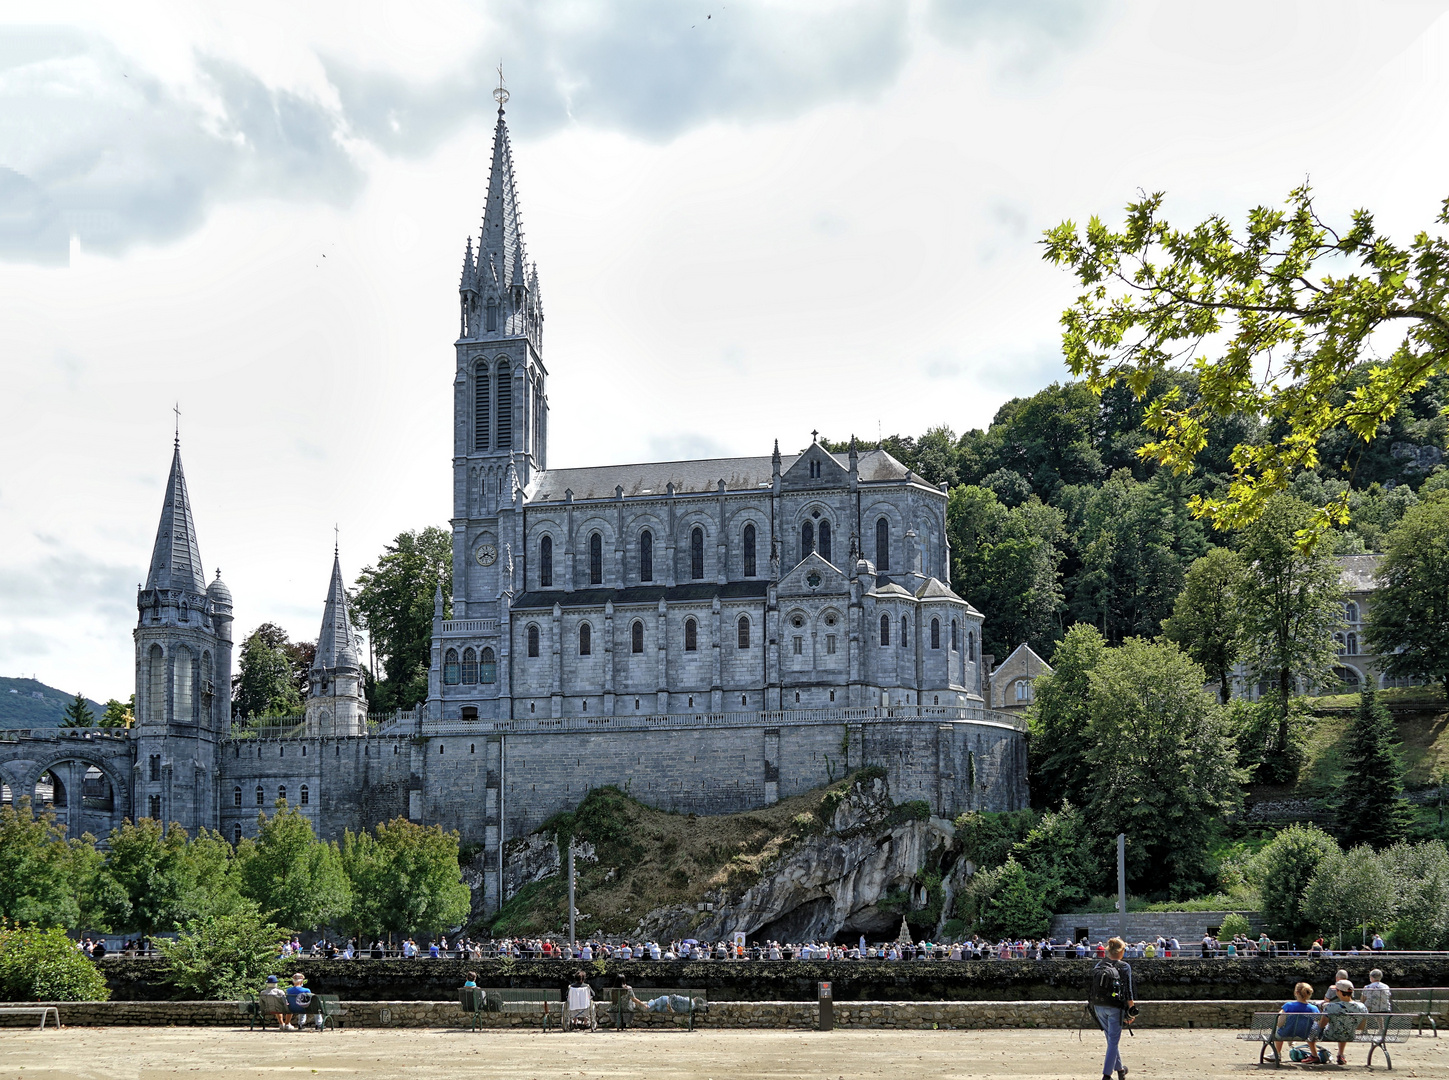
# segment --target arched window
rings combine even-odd
[[[691,578],[697,580],[704,578],[704,535],[701,527],[696,526],[691,532],[690,551]]]
[[[161,723],[165,722],[165,710],[166,686],[164,653],[160,645],[153,643],[149,651],[148,707],[149,717],[152,722]]]
[[[692,652],[697,651],[697,624],[695,618],[686,618],[684,625],[684,647],[686,652]]]
[[[1355,623],[1359,621],[1359,609],[1356,602],[1351,601],[1345,604],[1345,620],[1350,623]]]
[[[242,806],[242,788],[238,785],[234,787],[234,806],[238,808]]]
[[[745,577],[753,577],[756,573],[756,530],[753,523],[748,523],[744,526],[743,535],[743,572]]]
[[[443,681],[445,685],[459,685],[460,677],[459,655],[455,649],[450,648],[445,652],[443,670]]]
[[[602,535],[596,532],[590,535],[589,542],[589,565],[590,585],[602,585]]]
[[[242,838],[242,828],[239,823],[234,825],[233,836],[233,847],[239,845]]]
[[[264,791],[262,786],[258,785],[255,790],[255,799],[257,807],[261,807],[265,805],[264,798]]]
[[[1015,701],[1019,703],[1030,703],[1034,698],[1032,682],[1026,679],[1021,679],[1014,682]]]
[[[903,649],[908,646],[908,622],[907,617],[903,615],[901,619],[900,632],[900,645]]]
[[[640,533],[639,548],[639,581],[644,582],[653,582],[653,577],[652,559],[653,555],[653,541],[652,532],[646,529]]]
[[[308,785],[302,784],[300,788],[299,797],[299,805],[305,806],[309,804],[309,792]]]
[[[812,553],[814,549],[814,527],[812,522],[808,520],[801,525],[801,539],[800,556],[802,561]]]
[[[527,655],[531,658],[537,658],[539,655],[539,627],[535,624],[530,624],[527,629]]]
[[[277,797],[279,801],[285,801],[287,797],[287,790],[285,785],[279,785],[278,790]]]
[[[880,646],[888,646],[890,643],[890,620],[889,616],[883,614],[880,619]]]
[[[832,562],[832,546],[831,527],[828,521],[823,520],[819,522],[818,535],[818,550],[821,558],[828,562]]]
[[[968,634],[968,640],[967,659],[975,662],[978,658],[976,654],[976,649],[974,631]]]
[[[1356,633],[1350,632],[1347,637],[1347,654],[1351,656],[1358,656],[1358,638]]]
[[[1337,647],[1337,653],[1340,655],[1347,655],[1347,649],[1345,635],[1341,632],[1333,634]]]
[[[885,572],[889,570],[889,521],[884,517],[880,517],[876,524],[876,568],[878,572]]]
[[[545,588],[553,586],[553,541],[550,535],[544,535],[540,542],[540,555],[539,576],[540,586]]]
[[[737,624],[737,647],[740,649],[746,649],[750,648],[751,630],[750,621],[748,617],[743,615],[739,617]]]
[[[494,684],[497,679],[497,670],[496,657],[492,648],[486,647],[480,652],[480,662],[479,681],[483,684]]]
[[[173,701],[174,707],[173,718],[176,722],[187,723],[193,722],[193,691],[195,676],[194,668],[195,664],[192,654],[186,647],[182,646],[175,651],[173,662]]]
[[[488,365],[486,361],[479,361],[475,367],[474,381],[475,397],[475,414],[474,451],[486,451],[489,447],[489,406],[490,398]],[[490,313],[494,310],[490,303]]]
[[[934,650],[940,648],[940,621],[936,618],[932,618],[930,626],[930,647]]]
[[[499,365],[497,379],[497,415],[495,448],[504,450],[511,449],[513,430],[512,375],[509,366],[506,362]]]
[[[644,651],[644,623],[640,620],[635,620],[631,627],[631,652],[635,654],[642,654]]]
[[[959,651],[958,626],[957,621],[953,618],[950,622],[951,644],[951,651]]]
[[[580,656],[587,656],[591,655],[591,625],[587,622],[580,624],[579,631],[579,636],[578,651]]]
[[[470,647],[464,650],[462,658],[462,664],[461,681],[463,685],[475,685],[477,681],[477,666],[475,650]]]

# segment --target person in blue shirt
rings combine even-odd
[[[1281,1016],[1275,1036],[1275,1052],[1281,1061],[1284,1041],[1308,1041],[1315,1033],[1315,1021],[1311,1020],[1307,1014],[1317,1014],[1320,1010],[1310,1000],[1313,995],[1312,985],[1300,981],[1294,988],[1295,999],[1284,1004],[1279,1013],[1290,1015]]]
[[[286,990],[287,999],[290,1012],[297,1017],[297,1030],[305,1030],[307,1013],[313,1012],[313,993],[306,987],[304,974],[297,972],[292,978],[292,984]],[[315,1026],[320,1031],[323,1025],[323,1017],[320,1010],[315,1010]]]

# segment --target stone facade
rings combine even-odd
[[[1053,671],[1051,666],[1032,650],[1029,645],[1022,643],[1001,663],[991,670],[989,678],[990,705],[993,709],[1022,714],[1034,700],[1034,683],[1039,676]]]
[[[1219,929],[1229,912],[1128,912],[1126,938],[1133,942],[1176,937],[1184,952],[1194,956],[1199,954],[1203,935]],[[1094,943],[1118,936],[1120,921],[1114,912],[1071,915],[1057,915],[1052,918],[1050,933],[1053,941],[1079,940],[1083,937]],[[1248,919],[1254,938],[1265,929],[1265,924],[1258,911],[1238,912]]]
[[[683,813],[720,814],[762,807],[872,764],[885,768],[894,798],[926,800],[936,815],[1022,808],[1028,800],[1022,720],[987,708],[980,651],[982,616],[950,588],[945,495],[878,448],[831,454],[813,440],[803,453],[560,470],[547,467],[548,407],[538,272],[525,255],[507,127],[500,111],[481,234],[465,248],[454,383],[452,612],[437,594],[428,699],[416,712],[369,723],[362,691],[361,653],[336,552],[304,719],[264,729],[230,727],[232,596],[220,579],[205,582],[177,444],[135,636],[138,724],[119,744],[57,743],[20,734],[0,742],[0,775],[17,795],[33,793],[43,773],[109,788],[110,795],[51,807],[102,836],[123,817],[151,815],[195,829],[218,827],[229,841],[255,834],[258,815],[284,798],[329,839],[400,816],[453,829],[482,850],[484,907],[491,913],[505,900],[503,847],[601,785],[615,785],[649,804]]]

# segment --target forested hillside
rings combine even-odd
[[[1130,636],[1155,636],[1171,612],[1190,564],[1214,546],[1237,547],[1239,536],[1215,532],[1191,516],[1187,502],[1194,494],[1209,495],[1225,487],[1233,471],[1229,455],[1235,444],[1265,436],[1248,420],[1215,427],[1194,471],[1178,477],[1139,457],[1136,450],[1150,440],[1141,420],[1150,402],[1175,384],[1191,397],[1195,388],[1191,376],[1161,376],[1141,402],[1120,384],[1098,398],[1081,383],[1058,384],[1001,406],[989,428],[956,435],[948,426],[934,428],[917,437],[890,435],[881,445],[931,482],[951,486],[948,516],[955,589],[986,615],[985,649],[1000,658],[1024,640],[1048,660],[1067,627],[1077,623],[1093,624],[1112,645]],[[1291,492],[1315,507],[1345,487],[1351,491],[1352,523],[1329,537],[1335,555],[1380,550],[1387,533],[1426,490],[1449,488],[1445,457],[1449,379],[1440,375],[1414,395],[1369,444],[1340,429],[1326,441],[1317,469],[1300,474]],[[836,452],[847,449],[848,439],[827,444]]]

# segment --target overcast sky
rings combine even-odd
[[[1003,401],[1061,378],[1056,317],[1073,296],[1070,278],[1040,261],[1040,231],[1066,218],[1116,217],[1139,189],[1167,191],[1173,218],[1241,213],[1310,177],[1328,214],[1369,206],[1396,237],[1429,227],[1449,184],[1445,3],[1402,0],[961,0],[691,3],[680,0],[184,4],[0,1],[0,675],[29,675],[100,700],[133,690],[131,626],[157,523],[177,401],[202,558],[235,592],[238,637],[265,620],[316,637],[337,523],[348,580],[400,530],[446,523],[450,513],[451,397],[462,247],[481,221],[500,59],[512,94],[508,111],[529,253],[540,265],[555,467],[710,455],[799,450],[815,427],[833,437],[985,426]]]

